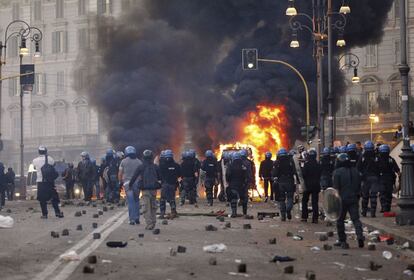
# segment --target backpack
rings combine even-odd
[[[152,190],[159,189],[160,187],[160,185],[158,181],[158,177],[157,173],[156,166],[155,164],[149,164],[144,167],[142,178],[142,183],[143,189]]]
[[[49,156],[45,155],[45,164],[41,167],[42,181],[48,183],[54,183],[54,182],[58,177],[59,175],[53,166],[48,163],[48,157]]]

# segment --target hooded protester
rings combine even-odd
[[[272,152],[266,152],[265,155],[265,160],[262,161],[259,168],[259,176],[262,181],[263,181],[264,187],[265,201],[267,202],[268,200],[269,188],[270,186],[270,200],[273,201],[274,199],[274,192],[271,180],[271,174],[273,166],[272,156]]]
[[[118,178],[120,185],[124,186],[128,204],[129,217],[130,225],[140,224],[140,215],[139,194],[139,190],[137,185],[131,185],[130,182],[135,172],[142,163],[137,157],[136,150],[134,146],[129,146],[125,148],[125,158],[120,162],[119,169]]]
[[[157,202],[156,200],[157,190],[161,188],[161,178],[159,168],[154,162],[153,152],[149,150],[145,150],[143,153],[143,164],[139,166],[135,171],[129,184],[132,186],[137,183],[137,189],[142,192],[142,197],[144,205],[144,216],[146,223],[146,229],[151,230],[155,228],[156,222],[156,218]]]
[[[84,200],[88,202],[90,202],[92,198],[93,190],[93,185],[96,175],[95,176],[95,171],[96,171],[92,162],[91,161],[88,153],[84,151],[84,152],[81,153],[81,160],[78,164],[77,168],[78,172],[78,178],[83,189],[84,195]]]
[[[320,184],[321,172],[321,168],[320,164],[316,160],[317,155],[316,151],[312,149],[308,153],[308,160],[304,164],[302,172],[305,183],[305,187],[302,198],[302,221],[306,222],[308,218],[308,207],[309,197],[312,196],[312,223],[318,223],[319,211],[319,195],[321,188]]]

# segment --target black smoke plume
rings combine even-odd
[[[305,99],[302,83],[290,70],[278,65],[260,64],[260,70],[247,72],[241,70],[241,48],[257,48],[261,57],[287,61],[299,69],[310,85],[312,108],[316,108],[316,69],[311,36],[304,31],[299,34],[301,49],[290,49],[291,32],[285,12],[288,1],[276,0],[145,0],[127,15],[108,21],[99,21],[99,36],[107,40],[99,54],[99,66],[90,95],[91,101],[105,117],[110,140],[118,149],[133,143],[139,150],[150,148],[157,151],[172,146],[178,148],[183,141],[186,122],[191,133],[193,145],[200,150],[214,147],[219,142],[236,140],[238,119],[261,103],[284,104],[287,110],[290,128],[289,135],[293,142],[298,136],[299,126],[305,123]],[[345,34],[349,47],[381,41],[383,25],[393,0],[352,0],[350,4],[352,12],[348,17],[348,25]],[[312,13],[312,0],[296,0],[296,6],[301,12]],[[337,70],[335,74],[336,95],[344,93],[343,75]],[[339,8],[341,0],[334,0],[335,7]]]

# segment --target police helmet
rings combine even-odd
[[[209,150],[208,149],[205,153],[205,157],[208,158],[213,158],[214,156],[214,155],[213,151]]]
[[[349,161],[349,156],[345,153],[340,153],[337,157],[338,162],[344,163],[345,162]]]
[[[323,148],[323,149],[321,153],[323,155],[329,155],[331,151],[332,150],[328,147],[327,147]]]
[[[347,151],[347,150],[346,146],[340,146],[339,149],[339,153],[346,153]]]
[[[39,146],[38,151],[40,155],[45,155],[47,152],[47,148],[44,146]]]
[[[308,151],[308,155],[311,157],[316,157],[317,155],[317,153],[315,149],[311,149]]]
[[[375,147],[374,143],[371,141],[366,141],[364,144],[364,150],[367,151],[374,151]]]
[[[131,146],[127,146],[125,149],[125,155],[134,155],[136,154],[136,150],[135,147]]]
[[[339,154],[340,153],[340,149],[337,145],[335,148],[334,146],[334,152],[335,154]]]
[[[248,151],[246,149],[242,149],[239,153],[240,153],[241,157],[247,158],[248,156]]]
[[[82,151],[84,152],[81,152],[80,156],[84,158],[87,158],[88,157],[88,153],[86,151]]]
[[[280,148],[278,152],[277,151],[277,156],[280,157],[287,156],[288,154],[287,150],[284,148]]]
[[[268,151],[268,152],[265,153],[265,157],[268,158],[272,158],[272,153]]]
[[[114,153],[112,148],[108,148],[110,149],[107,149],[106,154],[106,156],[113,156]]]
[[[239,160],[243,157],[242,156],[241,152],[233,152],[232,155],[232,160]]]
[[[153,155],[153,152],[150,150],[145,150],[143,153],[143,157],[146,159],[152,159]]]
[[[196,158],[196,151],[194,149],[190,149],[188,152],[189,152],[189,156],[192,158]]]
[[[357,151],[357,147],[356,144],[348,144],[346,148],[346,151],[349,152],[355,152]]]
[[[384,144],[379,147],[379,152],[382,153],[390,153],[390,146],[386,144]]]
[[[173,158],[174,156],[173,152],[171,151],[173,150],[165,150],[164,153],[164,158],[169,159]]]

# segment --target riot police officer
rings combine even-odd
[[[166,202],[170,203],[171,212],[170,219],[177,217],[176,204],[175,197],[178,181],[181,175],[181,168],[179,164],[174,161],[174,156],[171,150],[164,150],[162,165],[160,161],[160,172],[162,184],[160,204],[160,219],[164,219],[165,214],[166,210]]]
[[[346,152],[350,160],[350,164],[354,167],[356,167],[359,159],[359,156],[357,152],[357,145],[355,144],[348,144],[346,147]]]
[[[195,156],[193,156],[192,152],[188,151],[183,154],[181,166],[182,184],[182,191],[180,197],[180,205],[184,205],[186,197],[188,198],[190,204],[194,204],[197,208],[197,182],[199,174],[198,175],[199,170],[197,164],[195,160]]]
[[[256,189],[255,174],[255,166],[253,161],[248,158],[248,152],[246,149],[242,149],[240,152],[244,165],[246,166],[248,170],[247,177],[246,196],[248,196],[248,190],[251,189],[253,190]]]
[[[230,202],[232,212],[231,217],[233,218],[237,217],[237,210],[238,200],[240,199],[243,209],[243,214],[247,216],[247,186],[248,174],[249,170],[242,159],[240,152],[235,152],[232,156],[232,161],[229,165],[226,171],[226,179],[228,183],[228,187],[226,188],[226,192],[227,198]]]
[[[380,196],[381,208],[381,213],[385,212],[389,212],[391,209],[392,197],[393,189],[396,179],[396,175],[400,175],[400,170],[396,162],[390,155],[390,147],[385,144],[379,147],[378,165],[379,169]]]
[[[277,159],[274,164],[272,172],[272,177],[277,181],[278,185],[278,200],[280,205],[281,217],[282,221],[286,221],[286,218],[290,220],[292,218],[291,211],[293,207],[293,198],[296,190],[295,177],[297,182],[299,182],[299,177],[298,177],[294,163],[289,157],[288,153],[285,148],[281,148],[277,154]]]
[[[337,229],[339,240],[339,242],[334,245],[340,246],[344,249],[348,249],[349,245],[346,241],[345,225],[344,223],[347,213],[349,214],[354,226],[358,241],[358,245],[360,248],[364,247],[364,238],[362,225],[359,219],[359,205],[360,183],[360,177],[356,168],[351,165],[348,155],[344,153],[338,155],[337,160],[337,165],[333,177],[333,185],[335,189],[337,189],[341,198],[342,210],[339,218],[337,221]]]
[[[375,154],[375,148],[374,144],[370,141],[366,141],[364,145],[364,152],[357,164],[357,168],[362,178],[362,216],[366,217],[368,209],[368,203],[370,202],[371,217],[376,217],[377,197],[379,190],[379,175],[378,160]]]
[[[265,199],[266,203],[268,199],[268,190],[270,186],[270,200],[274,201],[274,193],[272,184],[271,179],[271,172],[273,167],[272,154],[271,152],[266,152],[265,155],[265,160],[262,161],[260,165],[259,172],[260,179],[262,180],[264,184],[264,189]]]
[[[202,169],[205,173],[205,182],[204,182],[207,200],[208,204],[213,207],[213,189],[215,184],[217,180],[218,170],[218,165],[214,155],[213,151],[209,150],[207,150],[205,154],[206,159],[202,162],[201,167],[201,171]]]
[[[302,172],[304,178],[305,184],[305,189],[303,193],[302,200],[302,221],[306,222],[308,218],[308,204],[309,198],[311,195],[312,205],[312,223],[318,223],[319,209],[318,205],[319,199],[320,186],[321,168],[320,164],[316,161],[317,154],[316,150],[312,149],[308,153],[308,160],[304,164]]]
[[[326,147],[322,150],[320,161],[321,170],[321,174],[320,181],[321,189],[324,190],[330,187],[332,187],[332,174],[334,170],[335,163],[331,156],[331,152],[330,148]]]

